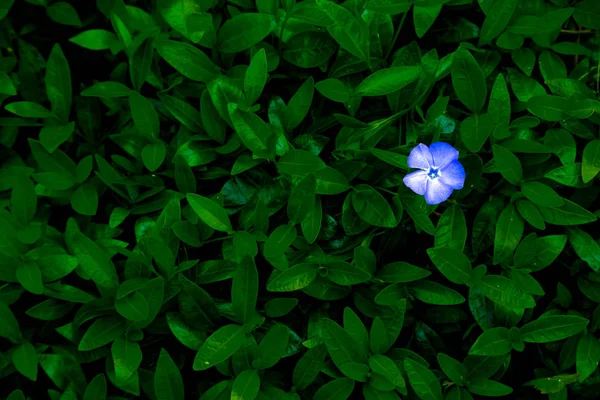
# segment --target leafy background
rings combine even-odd
[[[600,70],[600,0],[372,0],[330,1],[100,0],[94,1],[0,0],[0,127],[0,398],[19,399],[305,399],[430,400],[499,397],[526,399],[594,399],[599,392],[600,248],[598,237]],[[430,206],[403,185],[408,153],[417,144],[444,141],[458,148],[468,177],[464,188],[440,206]]]

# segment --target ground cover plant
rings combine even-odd
[[[600,1],[596,0],[151,0],[0,0],[0,399],[309,400],[465,400],[485,398],[530,399],[598,399],[600,391],[600,248],[599,239],[600,103]]]

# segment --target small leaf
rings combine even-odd
[[[71,200],[71,205],[76,212],[82,215],[92,216],[96,214],[98,206],[98,194],[94,186],[86,183],[80,186],[73,194]]]
[[[452,69],[452,82],[455,92],[462,103],[470,110],[475,113],[480,112],[484,105],[487,95],[487,88],[484,75],[474,57],[465,49],[461,47],[453,54]]]

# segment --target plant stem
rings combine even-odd
[[[395,33],[390,47],[385,57],[385,59],[387,59],[391,53],[394,47],[400,32],[404,24],[408,11],[403,14],[400,23]]]

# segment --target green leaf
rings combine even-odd
[[[488,105],[488,111],[494,110],[483,115],[491,115],[494,121],[493,136],[498,139],[503,139],[510,136],[509,127],[511,116],[511,100],[507,85],[506,80],[503,74],[498,74],[492,88]]]
[[[56,44],[50,53],[46,67],[46,74],[45,78],[46,92],[52,106],[51,110],[58,118],[64,122],[68,121],[71,108],[72,98],[71,76],[68,62],[62,51],[60,46]]]
[[[438,283],[426,280],[423,280],[411,283],[409,290],[417,299],[427,304],[442,305],[456,305],[464,302],[465,298],[457,292]]]
[[[576,228],[569,229],[569,241],[578,257],[585,262],[596,272],[600,271],[600,246],[596,240],[586,232]]]
[[[540,119],[553,122],[560,121],[567,118],[567,112],[568,106],[567,99],[559,96],[545,95],[532,97],[527,101],[527,109],[534,115]]]
[[[92,216],[96,214],[98,206],[98,194],[94,186],[86,183],[77,188],[73,194],[71,198],[71,205],[76,212],[82,215]]]
[[[473,115],[463,120],[460,126],[461,138],[466,147],[473,153],[477,153],[482,147],[494,131],[497,123],[497,118],[496,114],[488,113],[477,115]]]
[[[241,326],[232,324],[223,326],[216,331],[207,339],[199,350],[194,360],[193,367],[194,371],[203,371],[228,359],[244,344],[244,332]]]
[[[337,48],[336,42],[330,36],[325,33],[310,31],[308,32],[302,32],[295,35],[286,43],[286,48],[283,52],[282,57],[287,61],[292,64],[302,68],[314,68],[324,63],[336,52]]]
[[[494,264],[498,264],[504,261],[511,256],[516,249],[521,239],[524,229],[524,223],[514,206],[510,203],[501,213],[497,220],[494,243]]]
[[[279,172],[296,176],[305,176],[311,173],[314,173],[322,169],[326,168],[326,164],[317,156],[305,150],[291,150],[281,157],[277,163],[277,168]]]
[[[485,103],[487,95],[487,88],[484,75],[475,58],[464,48],[460,47],[453,55],[452,68],[452,83],[457,96],[462,103],[470,110],[474,113],[479,113],[482,109]]]
[[[321,344],[311,348],[299,359],[294,368],[292,377],[293,385],[299,390],[303,390],[313,383],[325,365],[325,357],[327,354],[327,349],[325,345]]]
[[[185,346],[193,350],[199,350],[208,335],[203,332],[196,330],[187,324],[179,313],[169,312],[166,315],[166,319],[170,330],[177,339]]]
[[[13,184],[13,188],[11,192],[10,203],[12,215],[15,217],[18,222],[24,225],[28,225],[33,219],[36,213],[37,207],[37,200],[34,183],[27,177],[22,176],[20,177],[15,177],[15,181]]]
[[[262,339],[256,351],[255,359],[251,366],[257,369],[268,369],[273,367],[281,358],[285,356],[292,331],[287,326],[280,324],[275,324],[266,334]]]
[[[104,374],[98,374],[93,378],[87,386],[83,395],[83,400],[106,400],[107,388],[106,379]]]
[[[600,170],[600,140],[593,140],[588,142],[583,151],[582,162],[581,166],[582,166],[581,174],[584,184],[594,179]]]
[[[317,0],[316,4],[332,21],[326,26],[329,33],[342,48],[361,60],[369,63],[369,50],[368,29],[364,21],[358,19],[349,11],[343,7],[327,0]]]
[[[143,321],[147,319],[149,314],[149,308],[148,303],[144,296],[137,291],[115,301],[115,307],[118,313],[129,321]]]
[[[297,230],[294,224],[290,224],[286,225],[281,225],[274,230],[266,241],[263,250],[264,255],[269,258],[277,257],[285,252],[297,237]]]
[[[290,131],[296,128],[304,119],[308,113],[311,105],[314,93],[314,79],[310,76],[300,87],[292,97],[289,102],[284,112],[284,125],[286,131]]]
[[[266,38],[276,26],[275,20],[274,16],[268,14],[250,13],[241,13],[226,21],[220,29],[218,33],[218,39],[220,51],[224,53],[237,53],[246,50]]]
[[[315,242],[321,230],[323,217],[323,212],[321,200],[319,197],[316,197],[312,210],[307,217],[302,220],[301,225],[301,229],[305,239],[311,244]]]
[[[397,91],[405,87],[417,79],[422,73],[421,68],[417,66],[406,66],[404,67],[399,67],[385,68],[375,72],[362,81],[356,89],[356,94],[364,96],[383,96]]]
[[[404,262],[395,262],[385,265],[378,273],[376,277],[384,282],[391,283],[404,283],[416,281],[428,277],[432,273],[429,271]]]
[[[580,225],[596,221],[597,217],[593,214],[582,207],[568,200],[564,199],[564,204],[559,207],[550,207],[540,206],[539,209],[545,221],[551,224],[565,226]]]
[[[41,272],[39,266],[34,262],[28,262],[18,266],[16,270],[16,277],[18,282],[28,291],[34,294],[41,295],[44,289]]]
[[[584,0],[575,4],[575,9],[573,15],[576,21],[583,26],[590,29],[600,29],[600,24],[598,21],[598,17],[600,14],[600,8],[597,3],[593,0]]]
[[[14,0],[2,0],[0,3],[0,20],[4,19],[10,10],[13,4],[14,4]]]
[[[128,97],[131,93],[131,89],[121,83],[117,82],[109,81],[104,82],[99,82],[84,90],[81,93],[82,96],[100,97],[111,98],[124,97]]]
[[[37,381],[38,361],[38,356],[35,347],[29,342],[25,342],[15,348],[12,356],[12,360],[16,370],[24,376],[33,381]]]
[[[534,321],[528,323],[522,326],[520,330],[523,341],[529,343],[547,343],[565,339],[578,333],[584,329],[589,323],[588,319],[572,315],[550,315],[548,316],[543,316]]]
[[[409,381],[412,388],[421,400],[442,400],[442,389],[438,380],[432,372],[428,368],[417,362],[407,357],[404,361],[404,368],[408,376]]]
[[[213,229],[224,232],[231,233],[233,229],[227,213],[224,208],[214,201],[206,197],[197,194],[187,193],[186,198],[194,211],[200,218],[205,223]]]
[[[321,322],[321,334],[330,356],[335,364],[338,368],[349,363],[354,363],[367,364],[367,357],[360,347],[348,332],[337,324],[337,323],[329,319],[323,319]]]
[[[248,104],[254,104],[259,98],[267,81],[268,74],[267,73],[267,59],[265,50],[263,48],[254,55],[246,72],[244,80],[244,90]]]
[[[0,326],[0,336],[16,344],[22,342],[22,336],[18,321],[11,310],[4,302],[0,301],[0,317],[3,322]]]
[[[77,258],[83,270],[99,287],[116,288],[118,284],[118,277],[116,272],[116,268],[110,258],[103,249],[85,235],[79,232],[75,232],[71,237],[70,244],[73,253]]]
[[[257,158],[273,159],[275,151],[275,136],[273,126],[265,122],[254,113],[240,110],[237,104],[229,103],[228,108],[229,116],[238,135],[246,147],[253,152],[253,156]]]
[[[394,213],[388,202],[377,190],[370,186],[365,184],[360,184],[355,187],[352,193],[352,203],[355,210],[361,219],[370,224],[376,226],[390,228],[396,227],[398,222]]]
[[[142,360],[142,352],[139,344],[122,336],[114,341],[111,347],[111,353],[114,365],[116,382],[124,384],[137,372]]]
[[[202,117],[199,111],[186,102],[176,97],[164,94],[159,94],[159,98],[172,115],[185,126],[194,132],[199,133],[203,131]],[[204,98],[204,91],[203,96]]]
[[[146,98],[136,92],[131,92],[129,99],[129,103],[134,124],[139,134],[155,140],[158,136],[160,131],[160,125],[158,115],[152,103]]]
[[[169,399],[176,400],[181,400],[185,398],[184,393],[184,383],[178,367],[173,361],[169,354],[165,349],[161,349],[154,376],[154,390],[157,400],[165,400]]]
[[[531,308],[535,307],[535,302],[532,296],[522,291],[512,280],[500,275],[487,275],[481,279],[478,283],[479,288],[484,295],[497,304],[510,308]]]
[[[399,168],[403,170],[408,170],[408,157],[402,154],[398,154],[393,152],[380,149],[373,148],[369,150],[372,154],[381,160],[395,167]]]
[[[362,265],[356,265],[341,261],[337,261],[326,265],[327,274],[327,278],[337,284],[343,286],[349,286],[367,282],[371,277],[370,271],[364,269]]]
[[[257,396],[259,392],[260,388],[260,378],[256,370],[245,370],[234,379],[231,394],[231,400],[254,400]]]
[[[39,138],[40,142],[49,153],[53,152],[62,144],[71,138],[75,128],[75,122],[71,122],[63,125],[46,125],[41,129]]]
[[[415,29],[418,38],[422,38],[429,30],[438,17],[441,11],[442,7],[442,2],[434,2],[429,6],[426,2],[424,6],[419,5],[415,5],[413,12],[413,17]]]
[[[233,277],[231,292],[232,294],[232,307],[235,314],[242,322],[246,324],[251,322],[255,313],[259,284],[258,272],[253,259],[249,256],[245,256],[239,264]]]
[[[5,106],[6,110],[17,115],[21,117],[28,118],[47,118],[52,117],[55,115],[44,107],[36,103],[27,101],[20,101],[11,103]]]
[[[303,263],[302,264],[298,264],[283,271],[270,280],[267,285],[267,290],[271,292],[287,292],[299,290],[304,288],[311,284],[316,278],[318,274],[318,264]]]
[[[121,48],[121,45],[116,35],[109,31],[101,29],[91,29],[80,33],[77,35],[69,39],[69,41],[89,50],[101,51],[102,50],[109,50],[114,51]]]
[[[210,2],[198,2],[187,0],[158,0],[158,10],[166,22],[175,30],[189,39],[192,39],[192,32],[190,32],[186,23],[189,17],[206,11],[211,6]]]
[[[460,251],[446,247],[441,247],[437,248],[431,248],[427,250],[427,253],[438,270],[450,281],[457,284],[470,284],[473,278],[473,273],[471,263],[467,257]]]
[[[467,227],[464,213],[460,207],[455,204],[444,211],[437,224],[434,244],[436,248],[444,247],[448,247],[462,252],[466,243],[467,237]]]
[[[351,91],[343,82],[338,79],[326,79],[316,83],[315,87],[322,95],[331,100],[337,102],[344,103],[350,101]]]
[[[439,363],[442,370],[451,381],[460,386],[464,386],[467,382],[469,372],[465,366],[461,363],[453,358],[443,353],[439,353],[437,356],[438,363]]]
[[[493,149],[494,159],[498,170],[507,181],[515,185],[519,185],[523,176],[523,169],[520,160],[511,152],[505,148],[499,145],[493,145]]]
[[[564,200],[552,189],[548,186],[542,183],[538,182],[530,182],[524,183],[521,187],[521,189],[526,198],[527,198],[532,202],[538,205],[552,207],[558,207],[564,204]]]
[[[66,2],[56,2],[49,6],[46,10],[49,17],[54,21],[61,24],[66,25],[78,27],[82,26],[81,20],[80,20],[76,10],[72,5]]]
[[[126,328],[125,322],[121,317],[107,316],[98,319],[91,325],[83,336],[77,348],[80,351],[91,351],[102,347],[112,342],[122,335]]]
[[[513,349],[509,337],[509,329],[504,327],[496,327],[484,331],[478,338],[469,351],[469,355],[488,356],[501,356],[507,354]]]
[[[153,172],[157,170],[162,164],[166,156],[166,152],[167,150],[164,142],[160,141],[155,143],[146,145],[142,150],[141,154],[144,165],[149,171]]]
[[[290,313],[298,304],[298,300],[294,298],[273,298],[267,302],[264,306],[265,315],[271,318],[276,318],[284,316]]]
[[[467,387],[470,392],[482,396],[505,396],[511,394],[513,390],[509,387],[505,385],[498,382],[483,378],[477,378],[469,383]]]
[[[517,0],[500,0],[490,3],[492,4],[490,8],[486,13],[486,17],[481,28],[480,37],[480,45],[488,44],[501,33],[504,31],[511,19],[516,9],[517,4]]]
[[[300,223],[312,213],[315,205],[316,193],[316,178],[314,174],[309,174],[300,181],[293,190],[288,201],[287,210],[288,217],[292,223]]]
[[[331,381],[320,387],[314,395],[313,400],[347,400],[353,392],[355,384],[355,381],[349,378],[338,378]]]
[[[184,76],[194,81],[203,82],[208,82],[213,80],[220,74],[220,70],[210,59],[207,55],[196,47],[187,43],[171,40],[160,40],[156,42],[156,50],[162,58],[176,70]]]

